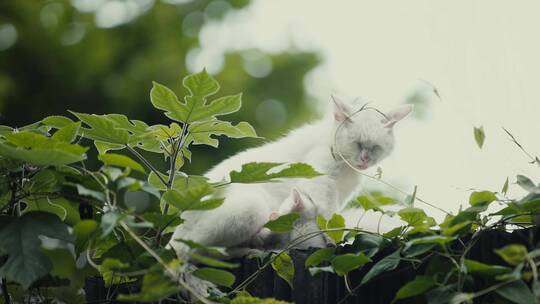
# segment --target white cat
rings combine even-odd
[[[288,233],[273,233],[267,228],[263,228],[257,237],[262,239],[265,249],[284,249],[293,242],[296,244],[290,248],[307,249],[311,247],[316,248],[325,248],[330,241],[323,232],[317,234],[320,230],[316,222],[317,215],[319,214],[317,206],[313,200],[306,193],[294,188],[290,196],[287,197],[280,207],[278,211],[271,213],[270,218],[272,220],[286,214],[294,212],[299,214],[299,218],[295,221],[294,226],[292,231]]]
[[[310,179],[291,179],[278,183],[252,184],[232,184],[216,194],[225,198],[224,203],[218,208],[207,211],[188,211],[183,214],[185,222],[176,229],[169,244],[180,254],[188,249],[175,239],[187,239],[206,245],[234,247],[251,240],[268,220],[271,213],[277,210],[295,186],[307,193],[317,205],[318,212],[326,218],[339,211],[358,187],[360,177],[352,166],[359,170],[364,170],[379,162],[390,154],[394,145],[393,126],[412,111],[412,105],[404,105],[384,114],[372,108],[368,108],[358,111],[362,105],[350,104],[334,99],[333,113],[316,122],[298,128],[279,140],[239,153],[225,160],[209,171],[205,176],[212,181],[222,181],[228,177],[229,172],[240,169],[243,164],[251,162],[276,162],[285,163],[306,162],[325,175]]]

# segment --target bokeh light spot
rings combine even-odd
[[[204,17],[202,13],[198,11],[189,14],[185,17],[182,23],[182,28],[183,32],[186,36],[193,37],[197,37],[200,29],[204,21]]]
[[[195,73],[200,72],[204,67],[208,73],[214,75],[218,73],[223,69],[224,63],[224,58],[223,54],[206,49],[193,48],[188,51],[186,58],[186,67],[190,73]]]
[[[106,0],[71,0],[72,5],[78,10],[81,12],[93,12],[97,10],[105,1]]]
[[[270,57],[261,52],[257,51],[250,51],[242,53],[243,63],[243,68],[249,75],[253,77],[260,78],[265,77],[271,73],[273,65],[272,66],[272,61]]]
[[[64,8],[62,4],[60,3],[51,3],[46,5],[41,9],[40,14],[40,20],[42,25],[46,28],[53,28],[57,26],[59,21],[59,19],[63,13]]]
[[[81,41],[84,37],[86,32],[85,26],[83,24],[79,23],[73,23],[69,25],[67,29],[64,33],[61,38],[61,42],[62,44],[67,46],[76,44]]]
[[[231,4],[225,1],[221,0],[216,0],[211,2],[210,2],[207,6],[205,10],[205,14],[208,18],[212,18],[217,19],[222,18],[231,8]]]
[[[9,48],[16,42],[17,38],[17,32],[15,27],[11,24],[4,24],[0,25],[0,51],[5,50]]]
[[[286,123],[287,119],[287,112],[285,106],[279,101],[274,99],[270,99],[262,102],[257,106],[255,115],[258,123],[265,128],[269,129],[273,128],[277,128],[282,126]]]

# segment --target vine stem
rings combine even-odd
[[[120,224],[136,242],[152,256],[159,264],[163,266],[168,274],[178,283],[189,292],[197,298],[200,302],[207,304],[215,304],[215,302],[208,300],[197,292],[187,284],[180,279],[173,269],[171,269],[163,259],[153,250],[141,239],[133,232],[125,222],[121,221]]]
[[[361,175],[383,184],[388,187],[400,193],[406,195],[410,195],[407,192],[385,181],[374,176],[369,175],[358,169],[347,160],[338,148],[336,151],[337,154],[346,165]],[[439,207],[424,200],[417,196],[415,196],[414,199],[426,205],[436,209],[448,215],[452,215],[451,213]],[[334,148],[338,147],[337,142],[338,133],[339,133],[347,121],[346,119],[340,123],[336,129],[334,136],[334,142],[332,147],[332,151],[334,151]],[[384,116],[385,114],[374,108],[364,106],[347,117],[351,117],[361,112],[361,111],[370,109],[375,111],[379,113]]]
[[[173,142],[173,146],[176,146],[172,150],[172,155],[170,159],[170,168],[168,180],[165,185],[169,191],[173,186],[176,174],[176,161],[178,156],[183,148],[186,139],[189,132],[189,124],[183,122],[182,131],[180,137],[177,141]],[[169,205],[166,201],[164,207],[162,214],[168,214]]]
[[[165,186],[167,186],[167,183],[156,168],[137,151],[131,147],[130,146],[126,146],[128,150],[147,166],[151,171],[153,171],[163,184]]]
[[[3,278],[1,279],[2,291],[4,298],[6,304],[12,304],[11,299],[7,289],[7,282],[5,278]]]
[[[366,233],[375,235],[379,235],[378,234],[356,228],[332,228],[328,229],[324,229],[304,234],[293,240],[292,240],[288,246],[280,251],[264,264],[255,272],[249,276],[247,278],[231,291],[228,294],[228,296],[232,295],[236,293],[243,288],[250,284],[263,270],[269,266],[282,254],[302,243],[316,237],[320,234],[328,232],[345,231],[353,231]]]

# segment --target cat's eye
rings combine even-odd
[[[382,147],[378,145],[376,145],[372,147],[372,152],[374,153],[378,153],[382,151]]]
[[[359,150],[362,150],[363,148],[363,146],[361,142],[357,142],[357,146]]]

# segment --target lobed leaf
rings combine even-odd
[[[190,94],[184,98],[184,102],[180,101],[174,92],[168,88],[156,82],[153,83],[153,87],[150,94],[152,103],[155,108],[165,111],[165,115],[171,119],[188,124],[201,121],[213,120],[218,116],[233,113],[239,110],[241,106],[241,94],[223,97],[217,99],[212,102],[207,102],[208,97],[218,92],[219,86],[218,82],[204,70],[202,72],[186,76],[183,80],[184,87],[187,88]]]
[[[253,162],[251,163],[243,164],[240,171],[234,171],[230,172],[230,179],[232,183],[255,183],[272,181],[273,179],[282,178],[310,178],[322,175],[314,170],[310,165],[303,163],[293,163],[282,169],[277,172],[269,173],[270,170],[283,165],[282,163],[259,162]]]
[[[52,267],[52,263],[43,252],[41,248],[41,241],[39,236],[44,236],[70,243],[74,240],[68,229],[68,226],[61,222],[57,216],[46,212],[28,212],[19,218],[15,218],[8,224],[0,228],[0,255],[7,255],[8,257],[4,264],[0,268],[0,276],[20,284],[26,289],[37,280],[48,274]]]

